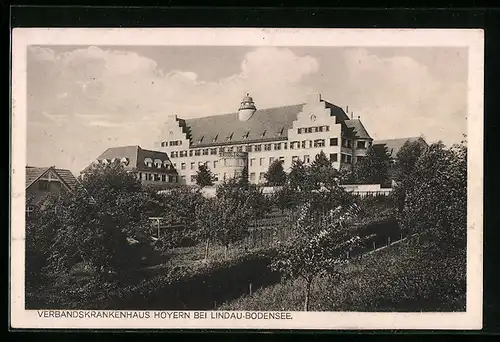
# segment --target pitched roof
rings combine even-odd
[[[185,123],[187,127],[188,135],[191,139],[191,146],[199,147],[213,145],[219,145],[227,143],[258,141],[279,140],[287,138],[288,129],[292,127],[292,122],[297,119],[297,114],[301,112],[304,104],[295,105],[264,109],[257,109],[251,118],[246,121],[240,121],[237,112],[233,113],[190,119],[186,119]],[[232,138],[228,142],[228,137]]]
[[[168,156],[165,152],[143,149],[137,145],[132,145],[128,146],[123,146],[113,147],[109,148],[98,157],[97,160],[110,159],[116,158],[120,159],[124,157],[128,158],[129,162],[125,169],[148,169],[144,164],[145,158],[151,158],[152,160],[159,159],[163,162],[166,160],[170,160]],[[82,172],[84,172],[92,166],[92,164],[85,168]],[[168,170],[172,172],[175,172],[175,170]]]
[[[418,137],[409,137],[405,138],[400,138],[381,140],[373,141],[373,146],[377,145],[380,146],[385,145],[389,154],[391,158],[396,158],[396,156],[399,151],[404,144],[408,141],[412,142],[416,141],[420,138]]]
[[[74,189],[79,183],[75,176],[69,170],[65,169],[57,169],[53,167],[36,167],[26,166],[26,189],[30,186],[50,170],[56,173],[61,179],[70,189]]]
[[[359,119],[351,119],[349,120],[345,120],[344,122],[346,126],[347,130],[347,134],[351,136],[352,138],[367,139],[371,139],[370,135],[368,133],[363,125]]]

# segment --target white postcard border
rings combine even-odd
[[[14,28],[12,35],[12,120],[10,267],[10,315],[12,328],[43,328],[47,329],[68,328],[171,329],[342,329],[350,330],[367,329],[430,329],[434,330],[481,329],[482,325],[483,253],[483,120],[484,34],[482,30],[466,29],[280,29],[240,28],[236,29],[136,28],[93,29],[87,28]],[[371,313],[349,312],[292,312],[292,320],[220,320],[170,319],[154,318],[155,311],[149,311],[151,319],[61,318],[42,318],[36,310],[25,310],[24,277],[25,198],[26,122],[27,87],[26,80],[26,54],[28,45],[143,45],[240,46],[340,46],[347,47],[402,46],[468,47],[469,83],[468,106],[468,206],[467,277],[467,311],[463,313]]]

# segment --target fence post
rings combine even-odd
[[[252,295],[252,285],[250,282],[249,287],[249,294]]]
[[[377,249],[376,248],[376,244],[374,239],[373,244],[373,250]]]
[[[390,244],[390,237],[388,237],[387,242],[387,246],[391,245]]]

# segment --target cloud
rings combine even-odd
[[[321,60],[309,55],[300,55],[287,48],[266,47],[256,48],[246,54],[240,64],[240,71],[231,76],[208,82],[201,79],[194,70],[168,69],[168,60],[159,67],[156,61],[132,51],[119,51],[95,47],[81,48],[60,54],[47,47],[30,47],[28,55],[28,121],[38,123],[28,127],[29,140],[28,149],[29,162],[38,165],[53,164],[80,170],[110,145],[140,144],[146,147],[155,141],[161,125],[168,115],[176,114],[184,118],[196,117],[236,111],[242,96],[248,92],[255,98],[258,109],[303,102],[312,91],[320,91],[325,99],[335,102],[339,100],[355,110],[355,115],[361,115],[365,125],[374,138],[386,138],[409,135],[418,135],[417,127],[434,138],[458,135],[462,126],[465,96],[464,83],[452,82],[435,77],[426,66],[406,56],[383,58],[362,49],[342,50],[342,57],[339,63],[332,63],[328,57]],[[60,144],[65,152],[49,153],[45,149],[57,151]]]
[[[395,137],[416,136],[423,134],[431,141],[444,140],[447,144],[460,141],[462,133],[466,131],[467,87],[465,80],[459,81],[451,81],[438,77],[429,71],[428,67],[407,56],[380,57],[363,49],[350,49],[343,54],[347,77],[342,81],[342,87],[337,87],[335,97],[344,99],[353,111],[355,117],[359,116],[369,132],[374,138],[382,139]]]

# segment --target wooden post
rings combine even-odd
[[[387,246],[391,245],[390,244],[390,237],[388,237],[387,242]]]
[[[377,249],[376,248],[375,239],[373,242],[373,250]]]
[[[252,295],[252,285],[250,282],[249,287],[249,294]]]

